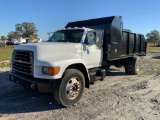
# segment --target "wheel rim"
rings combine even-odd
[[[79,78],[75,77],[73,78],[71,78],[68,82],[66,88],[66,95],[68,99],[72,100],[76,98],[79,94],[80,93],[81,85]]]

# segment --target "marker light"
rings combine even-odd
[[[44,74],[51,75],[55,75],[59,73],[60,69],[60,67],[47,67],[43,66],[42,69],[42,73]]]

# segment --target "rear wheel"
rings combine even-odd
[[[66,70],[64,74],[62,79],[56,82],[56,85],[54,91],[54,97],[58,103],[64,106],[69,106],[74,104],[78,102],[80,99],[82,95],[84,90],[85,82],[84,76],[79,70],[73,69],[70,69]]]
[[[133,57],[131,63],[131,74],[136,75],[140,73],[141,61],[139,57]]]
[[[126,74],[131,74],[131,60],[133,59],[130,58],[128,59],[127,59],[124,65],[125,70]]]

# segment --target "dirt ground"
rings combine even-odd
[[[142,61],[142,70],[140,75],[126,75],[124,72],[124,68],[119,68],[111,67],[107,73],[106,77],[104,81],[98,81],[94,84],[90,86],[90,89],[85,89],[84,95],[79,102],[75,105],[71,106],[67,108],[60,106],[54,99],[52,94],[45,94],[39,93],[35,91],[27,90],[21,86],[17,84],[10,82],[8,78],[8,68],[1,68],[0,71],[0,120],[9,120],[7,119],[16,120],[22,119],[25,120],[71,120],[132,120],[160,120],[160,53],[151,53],[144,57],[141,57]]]

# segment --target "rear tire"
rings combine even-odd
[[[85,80],[84,76],[79,70],[75,69],[69,69],[67,70],[66,70],[61,80],[57,80],[54,91],[54,97],[56,101],[60,104],[64,106],[69,106],[74,104],[78,102],[82,96],[84,89],[85,84]]]
[[[133,57],[131,63],[131,73],[132,75],[136,75],[140,73],[141,61],[139,57]]]
[[[129,58],[125,63],[124,65],[125,73],[127,74],[131,74],[131,60],[133,59]]]

